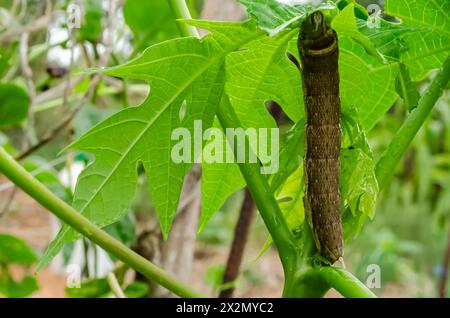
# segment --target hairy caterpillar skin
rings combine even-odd
[[[315,12],[303,22],[298,40],[298,46],[302,67],[302,78],[307,121],[305,128],[305,155],[304,159],[305,179],[305,191],[304,202],[307,219],[311,227],[318,252],[332,264],[343,255],[343,245],[340,209],[339,176],[340,169],[339,158],[341,140],[340,129],[340,99],[339,95],[338,42],[336,32],[326,25],[322,12]]]

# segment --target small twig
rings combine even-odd
[[[110,287],[112,291],[117,298],[126,298],[126,297],[115,275],[113,272],[110,272],[107,276],[107,280]]]
[[[27,149],[18,155],[15,159],[17,160],[21,160],[33,153],[47,144],[60,134],[60,133],[66,129],[69,124],[74,118],[85,104],[93,95],[102,75],[98,73],[93,76],[90,84],[87,91],[83,97],[77,105],[70,114],[63,119],[59,124],[45,135],[39,142],[32,146]]]
[[[70,94],[72,88],[71,81],[71,73],[73,68],[74,58],[74,51],[76,40],[76,34],[74,30],[70,30],[71,47],[70,52],[70,59],[67,79],[63,94],[63,107],[66,107],[68,103],[69,94]]]
[[[108,62],[110,56],[113,50],[115,28],[115,22],[117,18],[116,16],[116,12],[119,8],[122,3],[114,0],[109,0],[109,13],[106,28],[105,28],[107,36],[104,44],[105,46],[105,51],[100,60],[100,66],[106,66]]]
[[[28,118],[25,129],[24,140],[24,145],[27,145],[30,141],[31,143],[35,142],[36,138],[34,131],[34,124],[33,107],[35,103],[36,94],[36,90],[33,79],[33,73],[31,68],[29,64],[28,56],[29,38],[29,32],[24,32],[20,38],[19,52],[20,58],[20,67],[23,78],[24,77],[30,99],[30,103],[28,113]],[[29,142],[28,143],[26,141],[28,137]]]
[[[84,43],[80,43],[81,51],[83,57],[85,61],[86,66],[88,67],[92,67],[92,63],[88,53],[86,45]]]
[[[44,136],[44,138],[34,145],[24,151],[16,157],[16,160],[20,160],[30,155],[51,141],[63,131],[65,130],[88,100],[92,98],[102,77],[102,73],[98,73],[93,75],[87,91],[79,103],[73,110],[63,121]],[[107,26],[106,28],[108,37],[105,42],[105,51],[100,60],[100,66],[106,66],[110,55],[111,54],[114,41],[114,35],[116,12],[118,8],[116,1],[110,1],[110,6]],[[72,86],[70,84],[64,87],[64,92]]]
[[[250,193],[246,188],[244,200],[240,213],[235,229],[234,236],[227,262],[223,280],[224,285],[235,281],[238,277],[247,240],[255,209],[255,205]],[[234,286],[229,286],[231,287],[222,290],[219,295],[220,298],[230,298],[233,296]]]
[[[182,211],[199,195],[201,190],[201,182],[199,181],[197,181],[193,188],[180,202],[177,209],[178,211]]]
[[[86,77],[85,75],[82,75],[73,80],[71,80],[70,88],[67,88],[67,86],[66,82],[61,83],[48,90],[43,92],[36,96],[35,103],[37,105],[44,103],[51,100],[59,98],[64,95],[66,88],[70,90],[72,90],[74,86],[75,86],[82,82]]]
[[[25,33],[37,32],[47,28],[53,17],[51,10],[46,10],[46,15],[40,17],[21,27],[11,29],[4,32],[0,35],[0,44],[4,43],[9,41],[15,37]]]
[[[8,198],[6,203],[2,208],[0,212],[0,218],[4,216],[7,212],[9,209],[11,205],[14,200],[15,196],[17,192],[17,187],[14,186],[9,197]]]
[[[29,32],[25,32],[21,35],[20,42],[20,46],[19,50],[20,54],[20,63],[22,75],[24,76],[29,93],[32,100],[35,98],[36,94],[35,86],[33,80],[33,73],[28,60],[28,48],[29,36]]]
[[[27,1],[25,0],[21,0],[20,10],[17,16],[18,21],[19,20],[21,20],[25,17],[27,8]]]
[[[450,262],[450,233],[449,233],[447,246],[443,262],[442,271],[440,279],[439,290],[439,295],[442,299],[446,297],[446,288],[448,277],[449,268]]]

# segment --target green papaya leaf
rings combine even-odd
[[[276,191],[276,198],[290,230],[291,230],[295,233],[300,231],[305,219],[305,212],[303,202],[304,188],[303,165],[300,165],[285,181],[283,185]],[[273,242],[270,235],[259,253],[258,258],[265,253],[272,243]]]
[[[211,218],[222,206],[228,197],[245,186],[245,182],[236,163],[224,163],[224,161],[216,162],[207,162],[203,159],[202,166],[202,179],[201,183],[202,201],[201,214],[198,231],[201,232]],[[231,151],[231,149],[225,135],[221,129],[215,130],[220,132],[220,136],[211,137],[211,141],[204,146],[206,151],[215,140],[213,138],[219,138],[222,143],[222,149],[214,149],[216,155],[220,158],[224,158],[225,154],[225,150]],[[215,128],[220,128],[220,125],[216,119],[213,126]]]
[[[279,170],[271,176],[270,183],[271,189],[275,192],[282,184],[302,163],[302,159],[304,151],[304,132],[306,120],[302,119],[295,124],[283,137],[279,155],[280,164],[279,162]]]
[[[414,32],[407,33],[404,38],[405,44],[408,49],[400,54],[401,61],[410,69],[412,81],[416,81],[425,77],[430,70],[441,67],[448,55],[450,50],[450,2],[447,0],[386,0],[385,7],[386,13],[401,19],[402,26],[416,28]]]
[[[0,293],[7,297],[12,298],[23,298],[28,296],[32,294],[39,289],[38,283],[35,277],[30,276],[26,276],[20,280],[16,280],[7,272],[0,272]]]
[[[355,120],[351,116],[345,115],[343,121],[344,132],[343,144],[341,149],[340,160],[341,167],[340,172],[340,185],[341,201],[344,207],[343,221],[344,235],[347,238],[358,235],[366,218],[373,219],[375,214],[376,202],[378,196],[379,188],[375,173],[375,162],[363,130]]]
[[[128,285],[127,285],[123,291],[126,297],[129,298],[142,298],[149,294],[150,290],[150,289],[149,285],[143,282],[136,281],[132,283]]]
[[[105,297],[111,290],[106,278],[97,278],[93,279],[87,280],[81,283],[80,286],[70,287],[66,287],[65,290],[66,294],[71,298],[94,298]]]
[[[362,46],[350,38],[344,35],[339,39],[340,56],[339,63],[341,79],[341,100],[343,110],[355,108],[358,113],[358,119],[365,131],[369,131],[394,103],[398,96],[395,89],[395,82],[398,72],[398,63],[385,64],[366,52]]]
[[[27,243],[23,240],[17,237],[8,234],[4,234],[0,233],[0,264],[5,265],[9,264],[30,265],[37,261],[37,257],[35,253]]]
[[[258,26],[263,30],[267,31],[271,36],[276,34],[281,31],[294,25],[302,20],[312,13],[319,10],[330,10],[335,9],[334,3],[330,1],[320,0],[301,1],[289,0],[239,0],[247,9],[248,15],[253,18],[258,22]]]
[[[24,121],[27,117],[30,101],[30,99],[26,91],[20,87],[14,84],[6,83],[0,83],[0,128],[5,128],[17,125]]]
[[[305,216],[303,204],[304,182],[303,175],[303,165],[300,165],[287,179],[283,185],[276,193],[276,197],[279,203],[280,208],[282,211],[285,217],[289,227],[293,232],[300,230],[300,226],[304,223]]]
[[[172,158],[172,150],[178,142],[171,137],[175,128],[187,129],[194,136],[194,121],[201,120],[204,130],[212,125],[216,107],[219,103],[223,91],[224,79],[223,65],[226,55],[262,35],[251,22],[241,23],[215,23],[203,21],[190,21],[197,26],[210,29],[211,33],[202,39],[191,38],[182,38],[163,42],[149,48],[138,58],[124,65],[105,70],[105,74],[125,78],[134,78],[147,81],[151,87],[151,93],[141,106],[127,108],[100,123],[76,141],[71,147],[94,154],[96,159],[80,175],[74,196],[73,206],[99,226],[105,226],[118,220],[127,212],[135,193],[137,182],[137,168],[141,163],[148,175],[151,195],[164,237],[167,238],[177,208],[184,177],[193,163],[180,162],[176,163]],[[41,262],[41,266],[45,265],[61,248],[64,244],[80,237],[65,224],[57,237],[48,248]],[[196,152],[190,157],[193,162],[201,149],[196,149],[193,139],[189,143]],[[181,109],[185,109],[183,116],[179,116]]]
[[[331,24],[332,28],[340,35],[345,35],[350,37],[354,40],[359,44],[363,46],[368,53],[377,58],[380,58],[380,56],[374,45],[370,40],[370,39],[360,32],[357,25],[357,21],[355,15],[355,3],[349,3],[333,20]]]
[[[112,236],[128,246],[131,246],[135,242],[136,236],[136,221],[132,213],[126,213],[120,220],[116,222],[105,227],[104,230]]]
[[[227,58],[227,75],[226,90],[235,111],[244,127],[263,128],[273,128],[277,125],[264,104],[268,101],[275,101],[294,122],[298,121],[304,114],[300,73],[296,66],[289,60],[286,54],[288,43],[298,33],[298,29],[275,37],[267,37],[251,42],[242,50],[230,54]]]

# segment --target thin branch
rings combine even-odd
[[[25,79],[29,94],[32,102],[36,96],[36,91],[33,79],[33,73],[28,60],[28,54],[29,32],[26,32],[21,35],[19,51],[20,55],[20,62],[21,70],[22,74]]]
[[[190,192],[183,198],[181,199],[177,209],[178,211],[182,211],[199,195],[201,191],[201,182],[199,181],[197,181]]]
[[[97,244],[112,255],[142,274],[181,297],[204,297],[205,295],[199,293],[188,286],[179,282],[170,275],[141,256],[139,255],[95,225],[88,219],[54,194],[29,173],[19,164],[2,148],[0,148],[0,173],[2,173],[21,189],[30,196],[64,222],[77,231]]]
[[[76,33],[74,30],[70,30],[70,37],[72,45],[71,44],[70,55],[70,59],[67,78],[65,87],[63,93],[63,107],[66,107],[68,103],[69,95],[72,89],[71,80],[71,73],[73,68],[74,58],[74,51],[76,40]]]
[[[47,28],[52,20],[54,15],[55,14],[51,12],[50,14],[46,13],[46,15],[42,16],[38,19],[34,20],[27,24],[18,28],[10,29],[0,34],[0,44],[8,42],[12,39],[24,33],[28,33],[37,32]]]
[[[126,297],[115,275],[113,272],[110,272],[107,276],[107,281],[113,293],[116,297],[117,298],[126,298]]]
[[[28,92],[30,99],[30,103],[28,113],[28,118],[25,129],[24,140],[24,144],[33,143],[36,139],[34,127],[34,117],[33,110],[35,102],[36,90],[33,79],[33,73],[31,68],[29,64],[28,55],[29,33],[30,32],[26,32],[21,35],[20,40],[19,50],[20,60],[20,66],[22,75],[25,79],[26,84]],[[29,142],[25,142],[28,136]]]
[[[67,87],[65,82],[63,82],[46,91],[43,92],[36,96],[35,102],[36,104],[37,105],[50,101],[54,99],[61,98],[64,94],[65,91]],[[71,80],[71,82],[69,90],[71,90],[77,85],[83,81],[86,77],[85,75],[81,75],[75,79]]]
[[[223,284],[227,286],[230,285],[226,283],[234,282],[238,277],[246,244],[247,241],[251,223],[254,216],[255,206],[250,193],[246,188],[245,193],[244,201],[242,205],[237,223],[235,229],[233,241],[229,252],[223,280]],[[222,290],[219,295],[219,298],[232,298],[235,287],[231,286]]]
[[[21,153],[14,159],[21,160],[27,157],[41,148],[46,145],[58,136],[61,132],[65,130],[89,99],[91,99],[102,76],[98,73],[93,76],[87,91],[77,105],[70,114],[65,117],[60,123],[45,135],[39,142],[25,150]]]
[[[0,218],[4,216],[8,211],[11,205],[14,200],[15,196],[17,193],[17,187],[14,186],[8,198],[6,203],[4,205],[0,211]]]
[[[45,135],[39,142],[25,150],[15,158],[17,160],[21,160],[25,158],[50,142],[69,126],[69,125],[88,100],[92,98],[102,77],[102,73],[96,73],[92,78],[88,88],[83,97],[77,105],[68,116],[67,116],[54,128]],[[99,67],[106,66],[113,48],[114,41],[115,21],[119,3],[115,1],[111,0],[107,25],[105,30],[107,33],[105,44],[105,51],[100,60]],[[64,103],[67,103],[68,93],[71,87],[70,80],[64,88]]]

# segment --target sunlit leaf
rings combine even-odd
[[[253,18],[258,22],[258,26],[263,30],[267,31],[270,35],[274,35],[307,17],[310,13],[320,10],[330,10],[335,8],[334,4],[330,1],[320,0],[239,0],[247,9],[248,15]]]
[[[401,55],[401,61],[410,69],[412,80],[420,80],[431,70],[440,67],[448,56],[450,51],[450,2],[447,0],[435,0],[431,1],[421,0],[386,0],[385,11],[391,15],[400,18],[403,26],[416,28],[415,32],[408,33],[404,38],[405,43],[408,48]]]
[[[183,38],[164,42],[149,48],[138,58],[124,65],[104,71],[109,75],[127,78],[135,78],[147,81],[151,87],[150,94],[140,107],[130,107],[114,115],[96,126],[76,141],[71,147],[95,154],[95,160],[80,175],[74,196],[73,206],[99,226],[105,226],[118,220],[126,213],[134,196],[137,183],[137,166],[142,164],[148,176],[151,195],[160,223],[163,236],[167,237],[177,208],[184,177],[192,163],[176,163],[172,158],[172,148],[179,142],[171,138],[175,128],[185,128],[194,136],[194,120],[202,120],[203,130],[211,126],[223,90],[224,82],[223,62],[227,54],[260,35],[252,23],[235,23],[231,28],[229,23],[216,23],[197,21],[191,21],[198,26],[211,29],[212,33],[201,40],[194,38]],[[46,264],[65,244],[79,237],[65,224],[57,237],[51,244],[40,265]],[[180,110],[183,104],[186,110],[182,119],[180,116]],[[197,149],[197,153],[192,154],[191,161],[193,162],[201,149]],[[190,139],[191,149],[195,150],[193,137]]]

